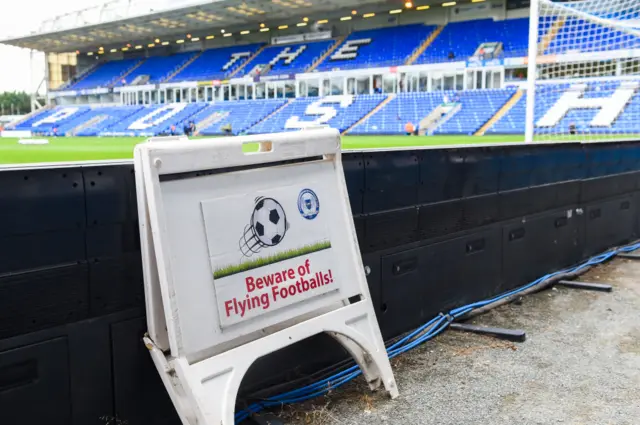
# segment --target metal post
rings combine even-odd
[[[528,48],[529,46],[528,57],[527,94],[525,126],[525,142],[529,143],[533,142],[534,134],[535,90],[538,48],[538,35],[539,13],[539,0],[531,0],[530,5],[530,22]]]

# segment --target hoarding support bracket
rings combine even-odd
[[[634,253],[618,253],[616,256],[620,258],[639,260],[640,260],[640,254]]]
[[[458,331],[467,332],[489,336],[513,342],[524,342],[526,339],[526,332],[523,330],[514,330],[502,328],[486,327],[463,323],[451,323],[450,329]]]

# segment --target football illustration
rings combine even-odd
[[[277,201],[271,198],[263,198],[257,202],[252,215],[251,223],[255,230],[258,239],[266,246],[274,246],[280,243],[284,237],[287,229],[286,216],[283,208]]]
[[[244,256],[249,257],[257,253],[262,249],[268,247],[273,247],[281,243],[285,236],[289,226],[284,209],[278,201],[272,198],[262,197],[257,199],[251,216],[250,223],[245,227],[244,232],[239,242],[239,246],[240,250]]]

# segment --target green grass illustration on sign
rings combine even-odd
[[[283,251],[269,256],[243,262],[238,264],[225,266],[217,269],[214,272],[214,278],[218,279],[273,264],[290,259],[331,248],[331,241],[323,241],[317,243],[303,246],[299,248]]]

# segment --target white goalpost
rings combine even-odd
[[[531,0],[525,131],[525,142],[572,140],[576,141],[637,139],[640,134],[640,0]]]

